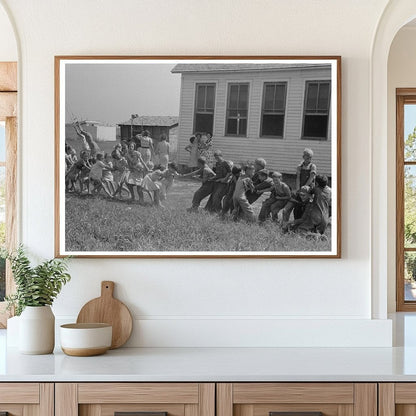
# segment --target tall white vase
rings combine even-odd
[[[53,352],[55,336],[55,318],[50,306],[35,306],[37,307],[26,306],[21,315],[19,321],[19,351],[24,354],[48,354]]]

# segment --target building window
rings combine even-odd
[[[263,95],[262,114],[261,123],[261,128],[260,137],[283,137],[286,99],[286,91],[287,85],[283,82],[276,83],[274,82],[267,82],[264,84]]]
[[[15,249],[17,244],[17,195],[16,191],[17,161],[17,123],[16,116],[17,94],[17,63],[13,62],[0,62],[0,246],[9,250]],[[9,262],[4,263],[4,259],[0,259],[0,327],[5,327],[8,315],[5,308],[4,296],[14,292],[15,288]]]
[[[308,81],[306,84],[304,109],[303,126],[303,130],[302,139],[309,139],[326,140],[328,136],[329,113],[330,105],[330,95],[331,85],[330,81]]]
[[[225,134],[231,136],[246,136],[247,132],[248,105],[249,85],[248,83],[233,83],[228,86],[227,110],[226,115],[226,130]]]
[[[214,114],[215,102],[215,84],[196,84],[195,106],[194,127],[194,132],[207,133],[211,133],[212,135],[213,129]]]
[[[396,94],[397,105],[396,120],[397,135],[396,154],[397,161],[396,172],[396,243],[396,295],[397,301],[396,305],[397,311],[416,311],[416,87],[407,89],[397,89]]]

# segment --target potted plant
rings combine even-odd
[[[55,318],[51,309],[51,305],[63,287],[70,279],[67,266],[67,259],[54,259],[48,260],[36,266],[31,265],[23,246],[19,246],[15,251],[6,253],[6,257],[10,262],[11,268],[16,286],[16,293],[5,297],[9,310],[14,310],[14,314],[19,316],[19,351],[26,354],[48,354],[54,350]]]

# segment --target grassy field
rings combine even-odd
[[[187,213],[186,208],[190,207],[193,193],[199,186],[199,182],[179,180],[175,182],[169,193],[164,209],[159,209],[150,205],[150,199],[146,195],[146,203],[143,207],[136,202],[121,201],[108,199],[103,196],[94,197],[86,195],[66,194],[66,250],[72,251],[219,251],[330,251],[330,228],[326,232],[327,239],[308,238],[294,233],[283,234],[275,223],[268,222],[263,225],[221,219],[216,215],[209,214],[202,210],[197,213]],[[261,199],[254,204],[256,216],[260,209]]]

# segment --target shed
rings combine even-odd
[[[166,134],[168,139],[175,133],[175,129],[178,125],[178,116],[139,116],[118,124],[120,127],[120,135],[122,139],[127,139],[141,133],[142,129],[150,131],[150,136],[154,139],[159,140],[162,134]]]
[[[297,165],[301,162],[304,148],[311,148],[314,152],[313,160],[319,172],[331,177],[331,64],[275,63],[211,63],[191,64],[185,63],[174,66],[172,73],[181,73],[181,86],[179,130],[178,137],[178,163],[187,164],[190,154],[184,149],[189,143],[189,138],[197,132],[213,134],[214,149],[220,149],[225,157],[239,164],[262,156],[266,159],[268,168],[281,171],[286,174],[295,174]]]

